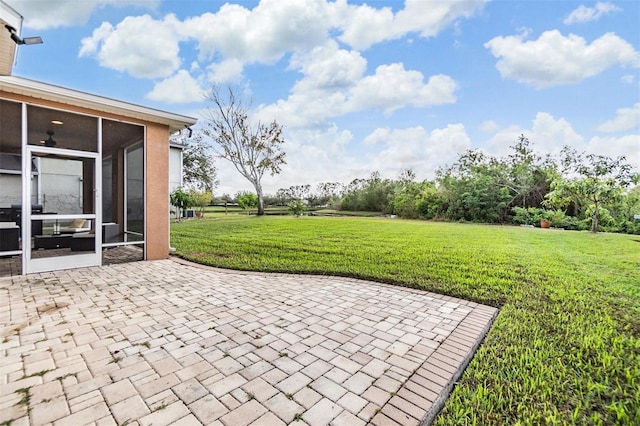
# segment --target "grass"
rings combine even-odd
[[[225,211],[225,206],[208,206],[204,208],[205,216],[212,214],[233,214],[252,215],[256,215],[257,211],[257,208],[255,208],[244,210],[237,206],[228,206]],[[265,214],[270,215],[285,215],[289,214],[288,206],[274,206],[272,207],[265,207]]]
[[[376,217],[383,216],[380,212],[360,211],[348,211],[323,208],[310,208],[303,213],[306,215],[313,214],[323,216],[342,216],[365,217]],[[244,210],[237,206],[228,206],[225,212],[225,207],[217,205],[215,206],[207,206],[204,210],[206,217],[225,215],[241,214],[242,215],[255,215],[257,211],[256,209]],[[265,215],[291,215],[288,206],[269,206],[265,208]]]
[[[485,341],[478,351],[437,419],[435,424],[640,424],[640,236],[545,230],[539,229],[372,218],[284,217],[251,217],[232,215],[172,224],[172,243],[180,256],[205,264],[236,269],[350,276],[425,289],[500,307],[501,311]]]

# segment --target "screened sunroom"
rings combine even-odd
[[[156,110],[12,76],[0,76],[0,274],[30,273],[104,264],[108,262],[165,258],[169,252],[169,135],[195,123],[193,118]]]

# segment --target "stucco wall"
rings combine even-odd
[[[146,248],[147,259],[150,260],[167,258],[169,254],[169,201],[168,197],[169,191],[169,134],[167,126],[147,124],[146,133],[146,166],[147,170],[146,185],[147,202],[146,207],[146,230],[145,234],[147,243]]]

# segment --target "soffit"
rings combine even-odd
[[[186,126],[193,126],[198,119],[191,117],[172,113],[95,95],[62,87],[14,76],[0,76],[0,91],[73,106],[82,108],[86,108],[100,112],[105,112],[150,122],[167,125],[171,133],[182,129]]]

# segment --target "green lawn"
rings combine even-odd
[[[205,264],[238,269],[344,275],[426,289],[499,307],[501,311],[489,334],[470,364],[437,420],[437,424],[640,424],[640,236],[547,230],[528,228],[442,223],[375,218],[283,217],[252,217],[229,215],[172,224],[172,243],[180,256]]]

